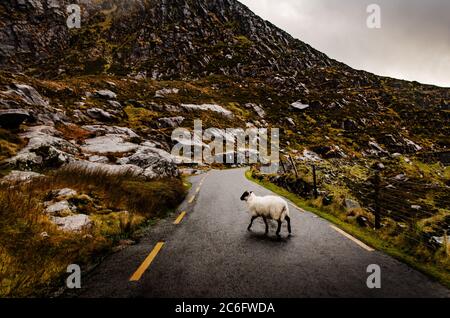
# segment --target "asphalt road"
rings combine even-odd
[[[290,207],[291,213],[293,236],[287,239],[286,223],[283,224],[281,241],[275,237],[276,222],[270,221],[270,236],[264,236],[264,225],[261,219],[256,220],[251,233],[246,230],[250,220],[245,203],[240,201],[241,194],[248,190],[264,196],[271,192],[247,180],[242,169],[221,171],[210,171],[208,174],[192,177],[193,186],[188,197],[177,213],[150,228],[140,243],[113,254],[88,275],[82,276],[82,288],[75,297],[209,297],[213,298],[232,297],[269,298],[276,297],[299,298],[322,297],[450,297],[450,290],[404,264],[378,251],[369,251],[333,228],[329,222],[310,213]],[[128,281],[160,240],[165,244],[138,281]],[[368,289],[366,282],[369,275],[366,271],[369,264],[378,264],[381,269],[381,289]],[[186,215],[178,225],[173,224],[180,211],[187,211]],[[200,185],[200,192],[195,192]],[[190,200],[195,193],[195,200]]]

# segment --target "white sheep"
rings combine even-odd
[[[266,227],[265,234],[268,234],[268,226],[267,219],[277,220],[278,224],[276,235],[280,237],[281,226],[283,221],[287,220],[289,235],[291,235],[291,226],[289,212],[289,208],[287,202],[281,198],[276,196],[270,196],[260,197],[256,196],[253,192],[246,191],[241,197],[241,201],[246,201],[250,212],[252,216],[251,222],[248,228],[249,232],[252,226],[253,221],[259,217],[262,217],[264,221]]]

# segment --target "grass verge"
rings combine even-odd
[[[71,264],[77,264],[85,268],[99,260],[122,242],[136,239],[138,230],[153,223],[158,218],[162,218],[178,206],[187,192],[181,178],[171,178],[147,181],[135,177],[129,174],[112,174],[102,171],[94,171],[81,168],[67,168],[51,172],[46,176],[37,178],[26,183],[0,184],[0,297],[36,297],[49,296],[64,284],[67,266]],[[90,226],[76,231],[64,231],[52,222],[52,216],[63,218],[80,214],[87,215],[91,221]],[[48,206],[43,202],[68,202],[72,208],[59,211],[57,215],[45,211]],[[77,192],[58,198],[59,190],[69,188]]]
[[[352,224],[345,222],[337,217],[326,212],[316,207],[311,206],[303,199],[283,188],[266,181],[253,178],[251,170],[248,170],[244,173],[247,179],[258,184],[275,193],[289,200],[297,206],[303,209],[313,213],[329,221],[348,233],[370,246],[391,256],[407,264],[413,268],[435,279],[448,288],[450,288],[450,275],[432,264],[422,262],[416,258],[406,253],[400,249],[387,242],[380,239],[374,230],[365,228],[359,228]]]

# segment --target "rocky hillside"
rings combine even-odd
[[[278,125],[294,124],[302,126],[303,133],[300,142],[312,142],[311,135],[318,131],[323,135],[323,128],[342,129],[361,147],[366,147],[370,139],[394,150],[400,147],[402,151],[412,150],[405,138],[413,141],[428,150],[444,150],[448,145],[448,118],[449,90],[415,83],[383,78],[365,72],[357,71],[333,60],[253,14],[248,8],[233,0],[203,1],[170,0],[96,1],[79,1],[83,13],[81,29],[68,29],[66,25],[65,1],[9,0],[0,4],[1,25],[0,38],[0,63],[3,69],[14,73],[20,71],[33,78],[64,80],[99,74],[125,79],[157,80],[182,80],[190,82],[200,79],[209,79],[207,85],[229,85],[223,82],[232,81],[236,83],[235,100],[241,109],[245,103],[255,103],[268,110],[268,121]],[[309,106],[307,110],[299,110],[291,106],[296,101]],[[218,103],[222,102],[219,88],[219,96],[206,95]],[[255,85],[264,94],[252,94]],[[279,118],[281,114],[288,115],[284,122]],[[254,95],[246,100],[247,94]]]
[[[238,2],[233,0],[201,1],[170,0],[94,1],[78,1],[82,7],[82,29],[70,31],[65,24],[66,17],[65,8],[69,1],[20,1],[12,0],[3,4],[1,9],[3,26],[0,38],[2,43],[2,64],[12,69],[33,67],[39,65],[40,71],[52,75],[106,73],[125,75],[134,72],[145,72],[153,79],[193,78],[213,74],[233,75],[243,77],[264,77],[278,73],[283,76],[297,77],[302,70],[314,67],[325,67],[339,64],[312,48],[258,17]],[[49,65],[59,67],[49,69]]]

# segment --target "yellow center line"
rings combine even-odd
[[[186,214],[186,212],[184,211],[180,213],[180,214],[174,222],[173,224],[177,225],[181,223],[182,220]]]
[[[164,245],[164,242],[158,242],[154,248],[136,271],[131,277],[129,281],[139,281],[142,276],[147,269],[153,261],[156,256]]]
[[[372,252],[375,250],[352,236],[339,228],[333,225],[330,225],[331,229],[332,228],[347,238],[351,240],[367,251]]]

